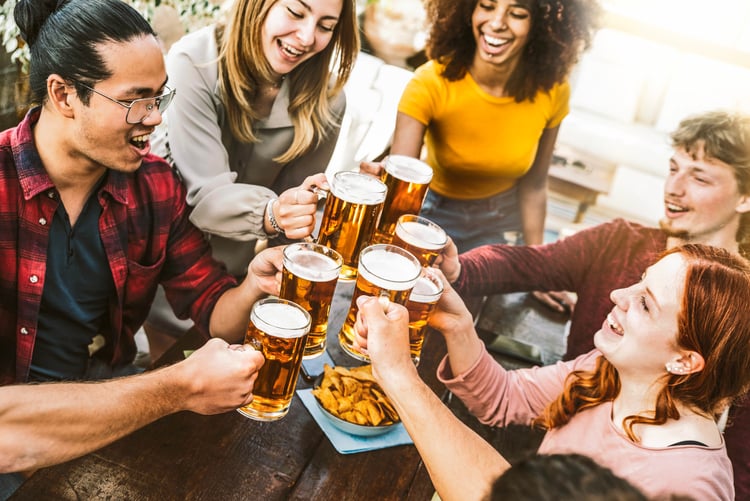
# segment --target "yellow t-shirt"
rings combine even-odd
[[[557,127],[569,111],[570,86],[567,82],[555,85],[549,92],[538,92],[533,102],[529,100],[518,103],[511,97],[495,97],[483,91],[468,73],[459,81],[449,81],[440,75],[444,67],[432,60],[417,69],[402,95],[398,110],[426,125],[425,143],[427,150],[427,162],[435,171],[429,188],[441,195],[457,199],[479,199],[495,195],[509,189],[530,169],[536,154],[539,140],[544,129]]]

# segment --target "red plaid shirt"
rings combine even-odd
[[[210,248],[202,233],[189,222],[184,188],[168,165],[161,158],[149,155],[133,175],[111,171],[97,193],[102,212],[99,222],[99,231],[109,262],[117,294],[109,300],[109,332],[103,332],[108,343],[97,355],[113,365],[131,362],[137,352],[133,336],[148,314],[158,283],[163,284],[178,316],[190,316],[207,336],[211,312],[222,292],[236,285],[236,281],[211,257]],[[44,287],[50,223],[59,203],[59,196],[40,159],[33,140],[32,128],[41,113],[36,108],[18,126],[0,133],[0,385],[27,380],[36,335],[37,317]]]

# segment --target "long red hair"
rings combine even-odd
[[[631,441],[640,441],[632,428],[637,423],[662,425],[669,419],[678,419],[677,402],[704,414],[716,417],[727,405],[750,390],[750,365],[747,361],[750,354],[750,262],[724,249],[698,244],[688,244],[665,251],[661,257],[679,252],[686,261],[685,287],[678,319],[677,343],[680,348],[697,352],[705,359],[704,370],[686,375],[674,375],[665,372],[663,386],[657,397],[655,410],[646,410],[654,416],[632,415],[624,419],[623,426]],[[604,357],[600,357],[594,371],[575,371],[569,375],[563,393],[536,419],[536,424],[548,429],[563,426],[578,412],[614,399],[620,391],[620,381],[617,371]]]

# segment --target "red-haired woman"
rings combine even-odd
[[[703,500],[734,500],[732,469],[716,418],[733,400],[745,394],[750,386],[750,366],[747,362],[750,339],[750,266],[748,262],[722,249],[690,243],[670,250],[644,274],[640,283],[610,293],[614,306],[595,336],[595,350],[572,361],[544,367],[505,371],[488,353],[473,328],[472,318],[453,289],[447,288],[430,323],[444,334],[449,352],[437,371],[439,377],[485,425],[502,426],[511,423],[536,424],[548,429],[538,453],[577,453],[587,455],[641,489],[646,495],[660,499],[676,494]],[[409,363],[407,336],[393,337],[407,329],[388,324],[405,321],[396,306],[390,306],[386,318],[378,308],[360,307],[359,343],[366,347],[373,362],[373,373],[393,402],[426,462],[437,488],[450,494],[451,483],[444,478],[462,478],[462,483],[486,483],[509,465],[478,437],[473,438],[448,418],[435,425],[441,406],[414,389],[420,377]],[[438,425],[441,433],[462,438],[454,444],[430,445],[429,434],[435,432]],[[470,465],[461,466],[460,457],[470,458]]]

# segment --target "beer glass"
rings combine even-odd
[[[340,276],[340,280],[352,280],[356,278],[358,257],[361,250],[369,244],[382,209],[387,189],[384,183],[375,177],[351,171],[344,171],[336,173],[331,184],[331,191],[327,193],[317,242],[335,250],[341,255],[343,260]]]
[[[240,413],[250,418],[261,421],[272,421],[280,419],[287,414],[295,389],[303,355],[306,338],[310,328],[311,316],[298,305],[290,301],[278,298],[269,298],[258,301],[253,305],[246,335],[245,342],[264,354],[265,361],[259,372],[253,388],[253,399],[249,404],[238,409]]]
[[[409,315],[409,335],[411,356],[414,363],[418,365],[427,328],[427,322],[443,292],[443,285],[442,281],[433,268],[424,268],[411,292],[406,305]]]
[[[322,354],[325,349],[329,313],[342,263],[341,255],[333,249],[314,243],[303,242],[287,245],[283,251],[283,265],[280,297],[296,303],[311,315],[311,325],[304,351],[304,358],[313,358]]]
[[[346,319],[339,334],[339,341],[342,348],[345,352],[357,359],[369,362],[369,357],[354,346],[355,334],[354,327],[358,310],[356,302],[358,297],[362,295],[377,296],[386,296],[390,301],[404,305],[421,272],[421,266],[419,262],[413,255],[401,248],[387,244],[376,244],[364,248],[359,257],[357,278],[349,311]]]
[[[431,266],[435,261],[440,252],[445,246],[448,240],[447,234],[441,227],[429,220],[420,216],[409,214],[399,217],[396,227],[392,243],[407,250],[417,257],[423,266]]]
[[[373,239],[373,243],[391,243],[399,216],[410,213],[417,214],[420,210],[433,174],[432,168],[425,163],[415,158],[401,155],[389,155],[385,161],[385,168],[382,179],[387,187],[387,194],[379,221]]]

